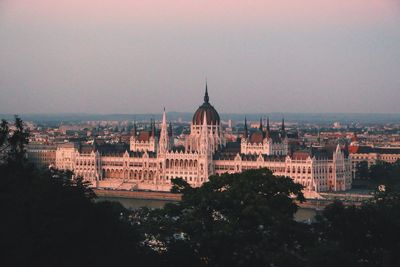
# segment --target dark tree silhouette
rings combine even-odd
[[[289,177],[275,177],[270,170],[264,169],[246,171],[239,174],[227,174],[220,176],[213,176],[199,188],[191,188],[183,179],[175,179],[172,191],[183,193],[182,202],[174,204],[167,204],[164,209],[154,210],[143,209],[139,213],[140,223],[146,236],[148,246],[162,253],[165,258],[165,263],[171,265],[187,264],[196,265],[225,266],[305,266],[305,247],[314,241],[309,235],[307,226],[293,221],[293,215],[297,210],[297,206],[294,200],[304,201],[304,197],[301,192],[302,186],[294,183]]]
[[[0,127],[2,144],[7,147],[7,160],[0,164],[0,208],[1,212],[0,227],[0,242],[1,260],[4,266],[118,266],[131,264],[134,258],[137,266],[141,266],[148,262],[151,266],[154,258],[146,256],[153,251],[143,249],[140,244],[139,235],[130,222],[128,212],[120,205],[116,203],[104,202],[96,203],[94,200],[95,194],[80,177],[73,178],[72,173],[54,170],[38,171],[24,159],[24,147],[26,143],[27,135],[21,120],[17,118],[15,127],[10,127],[3,121]]]
[[[336,202],[325,209],[316,226],[317,231],[320,238],[318,249],[314,251],[313,255],[317,257],[309,257],[314,266],[321,266],[321,264],[329,266],[340,266],[334,264],[339,264],[342,266],[400,266],[400,256],[398,252],[400,251],[400,193],[387,188],[383,191],[377,191],[373,200],[363,204],[360,207],[352,206],[345,207],[341,202]]]

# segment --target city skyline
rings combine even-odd
[[[0,54],[0,91],[5,97],[0,98],[0,113],[67,113],[118,114],[159,113],[165,105],[169,111],[192,112],[203,95],[204,85],[207,77],[211,98],[216,108],[226,113],[400,113],[400,106],[396,103],[400,96],[400,19],[400,5],[392,0],[378,1],[301,1],[297,3],[265,1],[255,1],[233,5],[226,1],[148,1],[144,3],[133,1],[121,1],[116,4],[111,1],[57,1],[39,0],[37,1],[1,1],[0,6]]]

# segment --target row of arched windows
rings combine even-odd
[[[292,171],[290,167],[287,168],[287,173],[302,173],[304,174],[306,173],[311,174],[311,167],[308,167],[306,170],[306,167],[301,168],[300,166],[298,167],[297,168],[297,172],[296,172],[296,168],[295,166],[292,167]]]
[[[196,168],[198,167],[198,163],[197,160],[186,160],[180,159],[182,160],[174,159],[176,160],[170,159],[172,160],[168,159],[166,161],[166,167],[167,169],[176,167],[183,168]]]
[[[95,160],[77,160],[76,163],[76,165],[89,166],[94,166],[95,164]]]

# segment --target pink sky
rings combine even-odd
[[[9,97],[0,100],[0,113],[43,112],[82,112],[125,113],[158,112],[165,106],[168,110],[191,111],[202,99],[204,79],[208,77],[211,101],[222,112],[400,112],[398,101],[400,95],[400,0],[196,0],[138,0],[134,1],[108,0],[0,0],[0,90]]]
[[[4,4],[9,13],[17,17],[59,20],[82,19],[94,22],[142,22],[163,23],[168,22],[203,23],[229,23],[250,21],[271,22],[284,24],[313,23],[339,23],[343,22],[366,23],[376,23],[398,13],[400,5],[394,0],[309,0],[305,1],[287,0],[258,0],[248,1],[214,0],[193,1],[183,0],[140,0],[136,1],[104,0],[5,0]]]

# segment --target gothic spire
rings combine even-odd
[[[133,136],[137,137],[136,136],[137,132],[137,128],[136,121],[134,121],[133,130]]]
[[[245,115],[244,128],[244,137],[247,138],[248,138],[248,132],[247,123],[247,119]]]
[[[166,119],[166,113],[165,108],[164,106],[162,121],[162,125],[166,124],[165,125],[167,124]]]
[[[262,132],[263,128],[262,121],[262,117],[260,117],[260,121],[259,128]]]
[[[96,137],[94,137],[93,140],[93,151],[96,152],[97,150],[97,146]]]
[[[160,153],[164,153],[169,149],[168,134],[167,123],[165,107],[164,109],[162,119],[161,129],[159,137],[159,149]]]
[[[206,86],[205,90],[204,101],[205,103],[209,103],[208,89],[207,82],[206,80]]]
[[[151,136],[155,137],[155,123],[154,119],[152,119],[151,126]]]
[[[285,125],[284,118],[282,118],[282,128],[281,129],[282,133],[282,137],[286,137]]]

